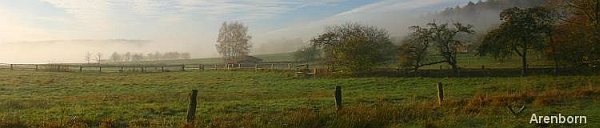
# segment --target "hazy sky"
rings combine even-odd
[[[193,57],[207,57],[218,56],[214,46],[220,24],[225,21],[237,21],[244,22],[249,28],[255,48],[262,43],[288,39],[298,39],[307,40],[321,32],[325,26],[349,22],[355,22],[378,26],[387,29],[394,36],[400,36],[404,35],[408,26],[421,24],[420,20],[414,20],[428,13],[432,13],[447,7],[466,4],[469,0],[384,0],[380,1],[364,0],[0,0],[0,63],[67,62],[82,62],[85,52],[109,54],[113,52],[122,52],[127,51],[148,53],[153,51],[166,52],[170,51],[191,52]],[[254,51],[259,54],[265,51]]]

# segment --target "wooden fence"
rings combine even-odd
[[[176,65],[162,64],[84,64],[80,65],[72,64],[0,64],[0,69],[17,70],[45,71],[62,72],[164,72],[187,71],[192,71],[194,70],[198,71],[211,70],[296,70],[300,68],[306,69],[310,68],[308,66],[303,64],[285,63],[260,63],[258,64],[180,64]]]
[[[17,70],[47,71],[56,72],[169,72],[192,71],[237,71],[241,70],[248,71],[295,71],[297,76],[302,75],[302,76],[323,75],[331,74],[325,66],[316,64],[280,63],[264,63],[252,64],[246,63],[244,64],[180,64],[176,65],[164,64],[83,64],[79,65],[73,64],[0,64],[0,69]],[[381,67],[374,68],[365,75],[376,76],[428,76],[433,77],[438,76],[442,77],[449,76],[454,76],[458,74],[451,74],[451,69],[446,68],[432,69],[421,69],[416,72],[401,68]],[[483,66],[466,68],[461,67],[458,76],[515,76],[520,74],[520,68],[502,68],[496,67],[488,68],[487,66],[481,65]],[[569,69],[562,69],[556,70],[550,66],[541,65],[537,66],[530,66],[529,71],[533,74],[580,74],[580,71]]]

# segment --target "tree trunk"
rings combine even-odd
[[[455,62],[454,64],[451,64],[453,72],[454,75],[458,76],[459,75],[459,71],[458,66]]]
[[[524,50],[524,51],[521,57],[522,57],[522,69],[521,76],[526,76],[528,75],[527,64],[527,50]]]

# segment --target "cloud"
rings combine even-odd
[[[114,23],[112,22],[111,17],[110,10],[111,12],[111,7],[113,3],[106,0],[42,0],[49,3],[57,8],[63,9],[65,13],[70,15],[75,21],[76,25],[72,25],[75,29],[79,30],[96,32],[103,31],[108,31],[112,28]]]
[[[180,0],[180,7],[184,12],[201,14],[210,18],[215,19],[235,20],[252,22],[254,21],[266,19],[285,13],[289,11],[308,6],[316,6],[329,4],[333,4],[341,2],[341,0],[199,0]]]

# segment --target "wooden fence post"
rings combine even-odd
[[[185,65],[184,63],[181,67],[182,71],[185,71]]]
[[[258,64],[255,64],[255,71],[258,71]]]
[[[195,90],[192,90],[192,92],[190,96],[190,102],[187,115],[187,123],[190,124],[190,123],[193,124],[195,116],[196,107],[197,103],[196,96],[197,98],[197,92],[199,91]]]
[[[13,64],[10,64],[10,70],[15,70],[13,68]]]
[[[120,68],[119,72],[124,72],[124,67],[122,66],[120,66]]]
[[[439,81],[437,85],[438,93],[438,101],[440,106],[442,106],[443,100],[444,99],[443,84],[440,82]]]
[[[102,72],[102,68],[103,67],[99,66],[99,72]]]
[[[485,66],[483,64],[481,67],[482,70],[485,70]]]
[[[82,72],[83,66],[80,65],[79,67],[79,71]]]
[[[36,69],[35,67],[35,71],[38,71],[38,66],[40,65],[35,65]]]
[[[164,70],[164,66],[161,66],[161,72],[162,72],[166,71]]]
[[[214,70],[217,70],[217,64],[214,64]]]
[[[271,68],[269,69],[274,70],[274,64],[272,62],[271,67]]]
[[[238,63],[238,67],[236,68],[241,69],[241,63]]]
[[[335,91],[335,102],[337,109],[337,110],[341,110],[342,108],[342,93],[341,86],[336,86]]]

